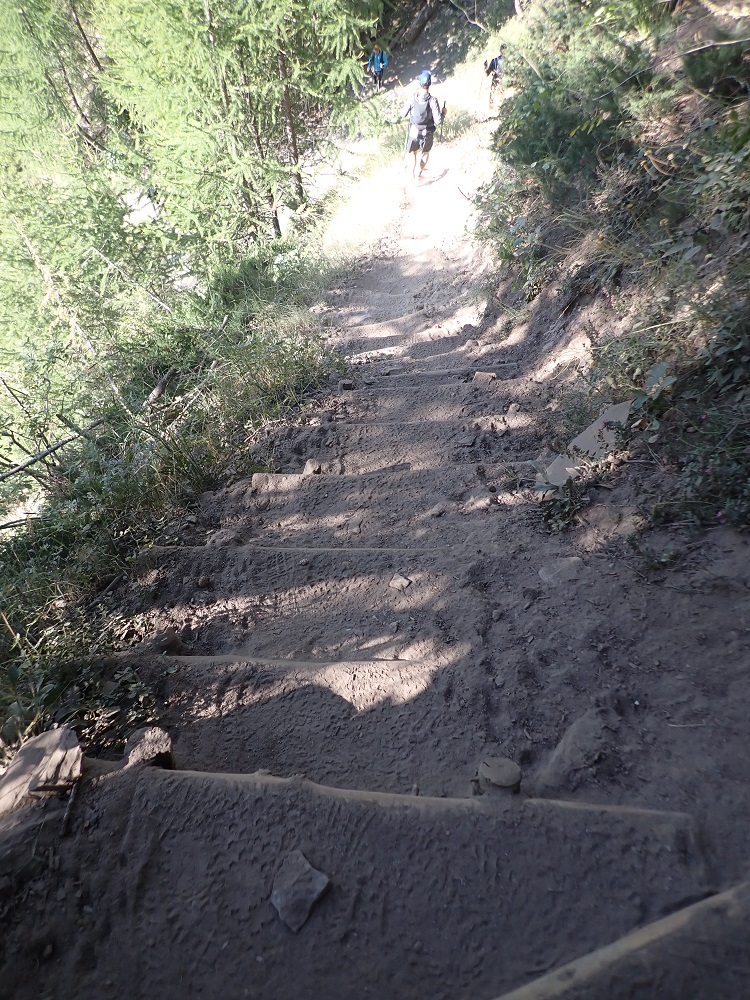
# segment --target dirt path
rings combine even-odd
[[[351,376],[302,423],[273,433],[268,444],[276,472],[237,481],[204,498],[197,523],[185,521],[180,545],[156,546],[139,563],[136,580],[157,592],[158,615],[180,635],[179,655],[133,654],[159,688],[180,771],[130,770],[84,788],[69,837],[61,841],[35,819],[28,821],[49,861],[28,884],[27,909],[35,924],[16,924],[0,997],[259,997],[490,998],[513,990],[745,877],[747,853],[741,831],[748,817],[748,637],[744,621],[750,577],[745,541],[714,532],[662,583],[652,583],[626,542],[633,529],[627,472],[613,492],[594,501],[586,527],[562,537],[543,532],[529,484],[545,446],[543,413],[550,400],[543,374],[570,346],[518,331],[503,341],[483,287],[488,259],[470,235],[470,194],[489,171],[487,126],[478,125],[460,139],[436,148],[426,184],[406,184],[397,164],[359,185],[330,228],[333,241],[359,218],[366,241],[374,205],[381,233],[323,307],[332,338],[351,357]],[[714,997],[720,965],[724,995],[746,996],[740,965],[749,904],[742,893],[710,903],[569,971],[560,981],[541,980],[525,997]],[[268,897],[281,863],[298,848],[333,884],[297,935],[282,925]],[[492,789],[476,778],[483,759],[511,757],[523,770],[520,795]]]

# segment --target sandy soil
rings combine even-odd
[[[296,425],[272,430],[264,447],[276,472],[236,481],[203,498],[197,523],[185,520],[178,544],[156,546],[141,558],[125,603],[139,586],[154,593],[160,629],[175,628],[179,652],[162,656],[148,643],[128,654],[159,691],[180,771],[130,770],[85,785],[64,838],[54,803],[6,821],[1,873],[24,905],[8,904],[0,997],[494,997],[746,878],[748,855],[743,832],[750,818],[748,541],[722,528],[691,540],[674,533],[649,536],[650,551],[680,550],[677,569],[654,573],[639,553],[638,485],[626,460],[593,498],[582,526],[560,536],[545,532],[531,485],[547,459],[556,371],[586,357],[575,309],[563,325],[554,292],[542,295],[531,321],[508,332],[489,292],[493,263],[472,236],[471,193],[489,176],[491,123],[478,123],[457,140],[436,145],[424,183],[412,183],[397,162],[356,185],[329,228],[331,244],[351,239],[353,219],[362,224],[360,253],[347,275],[316,309],[351,363],[350,375]],[[698,948],[683,922],[660,943],[630,947],[552,993],[543,984],[528,996],[654,997],[709,997],[750,995],[740,969],[748,901],[719,897]],[[297,935],[282,925],[269,900],[274,874],[296,847],[333,882]],[[481,762],[492,755],[512,758],[523,769],[520,795],[493,790],[477,778]],[[476,82],[452,81],[451,102],[473,105]],[[373,245],[366,241],[373,210],[385,235]]]

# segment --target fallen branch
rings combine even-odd
[[[489,28],[481,23],[476,19],[472,19],[466,11],[454,0],[443,0],[441,1],[451,6],[462,14],[463,14],[469,24],[478,28],[485,33],[489,31]],[[477,17],[476,4],[475,5],[475,18]]]
[[[146,411],[152,407],[160,398],[163,394],[169,381],[177,374],[178,369],[172,365],[162,377],[155,387],[143,403],[142,410]]]
[[[71,442],[83,436],[89,431],[105,422],[105,418],[101,417],[91,423],[77,432],[51,446],[10,470],[0,475],[0,482],[4,481],[32,466]]]
[[[750,38],[739,39],[713,42],[679,53],[682,57],[710,49],[735,45],[746,44],[750,43]]]

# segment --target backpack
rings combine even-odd
[[[416,128],[421,129],[429,129],[435,127],[432,111],[430,104],[431,100],[431,95],[426,90],[421,90],[414,95],[412,102],[410,116],[410,124]]]

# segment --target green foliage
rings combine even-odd
[[[539,504],[543,522],[551,532],[558,533],[570,529],[579,522],[579,514],[590,502],[588,490],[596,483],[589,479],[577,480],[570,478],[563,485],[555,487],[547,483],[541,483],[536,486],[537,492],[543,494]]]
[[[719,286],[705,299],[695,303],[695,311],[711,334],[703,352],[709,384],[724,394],[731,391],[742,390],[750,379],[750,312],[747,307],[750,296],[750,267],[744,255],[730,263]]]
[[[560,198],[570,186],[581,191],[591,182],[600,159],[614,153],[623,118],[623,98],[629,87],[642,85],[648,78],[649,51],[635,35],[624,30],[621,18],[614,18],[612,5],[598,4],[582,7],[567,4],[541,10],[507,33],[504,73],[515,93],[504,105],[495,148],[504,161],[523,174],[533,177],[549,197]]]
[[[124,741],[131,730],[156,721],[154,696],[131,664],[103,655],[105,642],[111,647],[115,638],[106,628],[95,637],[89,624],[83,621],[69,621],[64,623],[58,622],[44,630],[40,638],[32,644],[19,634],[14,634],[11,653],[15,654],[0,678],[0,764],[8,756],[14,746],[52,725],[72,724],[91,752]],[[9,628],[7,620],[3,617],[2,626]],[[91,655],[97,648],[103,652]]]
[[[348,107],[360,80],[360,36],[380,13],[381,3],[365,0],[202,4],[191,0],[141,0],[125,5],[107,0],[32,0],[21,9],[1,8],[3,116],[0,120],[0,333],[0,470],[83,429],[75,441],[0,485],[0,498],[8,510],[20,499],[35,512],[27,526],[0,535],[0,603],[8,621],[0,639],[0,660],[12,667],[0,689],[0,708],[15,719],[20,735],[55,721],[74,688],[79,719],[101,700],[97,680],[84,681],[85,665],[66,668],[80,641],[93,639],[91,613],[75,620],[76,608],[125,562],[169,511],[228,471],[252,471],[251,452],[258,426],[298,403],[338,363],[324,351],[304,302],[321,272],[313,247],[278,239],[278,207],[304,198],[302,164],[326,123]],[[116,696],[125,704],[124,679]]]
[[[746,43],[739,41],[736,45],[728,44],[700,49],[685,56],[683,62],[687,76],[693,86],[716,94],[720,99],[736,97],[743,84],[750,84],[750,73],[745,59]],[[717,41],[731,42],[731,36],[726,32],[717,32]]]

